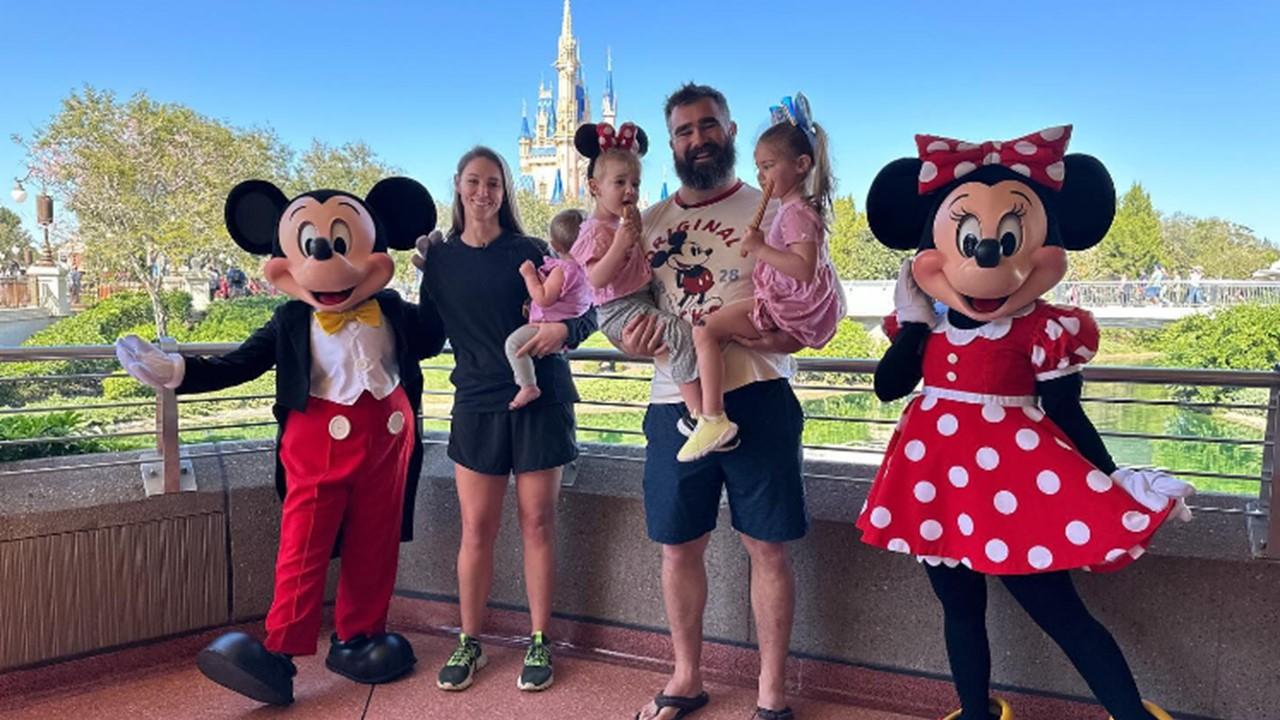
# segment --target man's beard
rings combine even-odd
[[[720,186],[733,176],[736,159],[736,150],[731,140],[730,143],[724,146],[708,143],[687,150],[683,158],[673,153],[673,157],[677,174],[684,185],[694,190],[709,190]],[[712,150],[711,158],[695,164],[691,159],[698,151]]]

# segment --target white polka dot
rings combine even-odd
[[[328,427],[329,433],[332,439],[339,440],[343,440],[350,434],[351,428],[351,423],[345,416],[339,415],[335,415],[331,420]]]
[[[961,513],[957,518],[957,525],[960,532],[965,536],[971,536],[974,531],[974,522],[970,516],[965,513]]]
[[[1087,474],[1086,480],[1089,487],[1094,491],[1100,493],[1106,492],[1112,488],[1113,484],[1111,478],[1100,470],[1094,469]]]
[[[1064,440],[1060,438],[1055,437],[1054,440],[1060,447],[1064,449],[1071,450],[1072,448],[1070,444]]]
[[[993,562],[1000,563],[1006,560],[1009,553],[1008,546],[1002,540],[994,539],[987,542],[985,546],[985,555]]]
[[[1084,346],[1080,346],[1073,351],[1084,360],[1087,361],[1095,357],[1096,351]]]
[[[1023,406],[1022,410],[1026,417],[1033,422],[1040,422],[1044,417],[1044,412],[1037,407],[1029,406]]]
[[[1045,330],[1048,337],[1052,340],[1056,340],[1063,334],[1063,327],[1055,320],[1051,319],[1047,321]]]
[[[1079,332],[1081,324],[1079,318],[1070,316],[1063,316],[1058,319],[1058,321],[1068,333],[1074,336]]]
[[[956,151],[966,151],[975,149],[979,147],[978,145],[973,143],[967,142],[959,142],[956,147]]]
[[[927,183],[933,180],[937,175],[937,167],[932,161],[926,161],[922,163],[919,173],[919,181],[923,183]]]
[[[1039,473],[1036,480],[1038,488],[1044,493],[1048,495],[1053,495],[1060,491],[1061,485],[1059,476],[1054,472],[1050,470],[1044,470]]]
[[[1065,167],[1063,161],[1057,161],[1046,167],[1046,173],[1051,179],[1057,182],[1062,182],[1065,176]]]
[[[1030,565],[1037,570],[1042,570],[1047,568],[1053,563],[1053,557],[1048,548],[1041,546],[1035,546],[1029,550],[1027,558]]]
[[[1146,552],[1145,548],[1139,546],[1135,546],[1128,551],[1128,555],[1135,560],[1139,559]]]
[[[1043,365],[1046,359],[1046,352],[1044,348],[1038,345],[1032,347],[1032,351],[1031,358],[1034,365],[1039,366]]]
[[[934,140],[927,145],[926,152],[932,153],[950,151],[950,146],[946,141],[940,140]]]
[[[859,516],[863,515],[866,511],[868,506],[868,500],[864,500],[864,502],[859,512]]]
[[[1091,537],[1091,530],[1088,525],[1081,521],[1076,520],[1067,524],[1065,532],[1067,538],[1073,545],[1082,546],[1088,543]]]
[[[938,567],[942,562],[941,556],[931,555],[926,556],[919,556],[919,560],[933,567]]]
[[[959,466],[952,466],[948,472],[948,479],[953,486],[960,488],[967,486],[969,479],[968,471],[964,468]]]
[[[1030,168],[1024,164],[1018,163],[1010,166],[1010,169],[1026,177],[1030,177]]]
[[[1000,160],[1000,154],[997,152],[990,152],[985,156],[983,161],[984,165],[988,165],[999,164]]]
[[[1058,370],[1063,370],[1070,366],[1070,360],[1066,357],[1062,357],[1059,361],[1056,366]]]
[[[959,565],[959,561],[952,558],[943,558],[942,561],[945,566],[949,568],[954,568]]]
[[[1019,141],[1015,143],[1014,150],[1021,155],[1031,156],[1036,154],[1038,148],[1033,144],[1026,141]]]
[[[1052,142],[1062,137],[1065,132],[1065,128],[1063,125],[1043,130],[1039,133],[1042,138],[1047,141]]]
[[[939,433],[945,436],[952,436],[958,431],[958,421],[954,415],[948,413],[940,416],[937,423],[937,429]]]
[[[1016,511],[1018,504],[1016,496],[1012,493],[1006,490],[1002,490],[994,495],[994,507],[1001,513],[1005,515],[1010,515]]]
[[[979,466],[986,470],[991,470],[997,467],[999,463],[999,455],[995,449],[988,447],[983,447],[978,450],[976,454],[976,461]]]
[[[938,401],[936,397],[931,395],[927,395],[923,397],[920,406],[921,409],[927,411],[935,407]]]
[[[1142,532],[1149,526],[1150,520],[1149,516],[1139,511],[1128,511],[1123,517],[1123,524],[1126,529],[1132,532]]]
[[[883,529],[891,523],[892,515],[888,509],[882,506],[877,506],[871,511],[870,521],[873,526],[879,529]]]
[[[926,450],[925,444],[919,440],[912,440],[905,444],[904,453],[907,458],[912,461],[919,461],[924,457]]]
[[[962,557],[960,561],[961,564],[970,569],[974,568],[971,561],[968,557]]]
[[[935,541],[943,534],[943,527],[938,521],[930,519],[921,523],[920,532],[921,537],[927,541]]]
[[[1018,430],[1015,436],[1015,441],[1019,448],[1028,451],[1033,450],[1039,446],[1040,442],[1039,434],[1035,431],[1029,428],[1023,428]]]
[[[387,424],[387,429],[392,435],[399,434],[405,424],[405,418],[402,412],[396,411],[389,416]]]
[[[1002,141],[993,141],[991,144],[994,149],[999,150],[1002,148]]]
[[[1006,416],[1006,412],[1003,406],[992,403],[984,404],[981,412],[984,420],[993,423],[997,423],[1003,421]]]
[[[956,364],[958,362],[958,358],[957,354],[953,353],[949,353],[946,358],[948,363],[952,364]]]
[[[1126,551],[1122,549],[1116,548],[1108,551],[1105,557],[1105,561],[1109,563],[1117,561],[1126,554]]]
[[[955,166],[954,173],[955,177],[959,178],[975,170],[977,166],[973,162],[967,161],[962,161]]]
[[[894,552],[907,553],[911,550],[907,542],[901,538],[892,538],[887,545],[887,549]]]
[[[931,482],[925,481],[919,481],[914,488],[914,495],[919,502],[926,503],[932,502],[936,496],[936,488]]]
[[[955,382],[957,379],[957,374],[951,370],[946,373],[946,377],[948,381]]]

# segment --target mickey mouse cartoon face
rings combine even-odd
[[[409,178],[390,178],[380,181],[363,200],[349,193],[331,190],[312,190],[290,200],[276,187],[267,181],[249,180],[235,187],[229,195],[225,210],[227,227],[235,243],[250,253],[270,256],[262,270],[268,281],[288,295],[323,311],[341,312],[356,306],[386,286],[395,273],[387,248],[410,250],[417,239],[435,227],[436,214],[433,200],[424,187]]]
[[[1106,167],[1089,155],[1064,155],[1071,127],[1052,128],[1008,142],[967,143],[925,134],[916,137],[921,156],[893,161],[878,173],[867,198],[868,220],[879,242],[895,249],[918,249],[911,268],[914,279],[927,294],[973,320],[987,321],[1011,315],[1056,286],[1067,273],[1067,251],[1087,249],[1103,239],[1116,212],[1114,186]]]

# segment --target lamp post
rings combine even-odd
[[[53,222],[53,198],[42,190],[36,197],[36,220],[43,230],[44,252],[39,264],[52,267],[55,263],[49,235],[51,226]],[[23,185],[23,181],[31,177],[29,172],[25,178],[15,178],[15,182],[10,194],[14,201],[19,205],[24,204],[28,197],[28,193]]]

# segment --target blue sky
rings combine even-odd
[[[912,135],[920,131],[972,140],[1006,139],[1051,125],[1074,123],[1072,150],[1096,155],[1108,165],[1122,191],[1134,180],[1142,182],[1161,211],[1230,218],[1280,243],[1280,204],[1272,198],[1280,154],[1280,4],[1260,2],[1175,3],[1171,2],[829,2],[786,3],[740,0],[716,17],[720,4],[669,0],[629,3],[576,0],[572,12],[593,105],[598,113],[607,46],[612,48],[620,119],[635,120],[658,140],[647,159],[643,190],[655,200],[665,169],[675,187],[661,110],[665,95],[686,79],[716,85],[726,93],[739,128],[740,172],[752,178],[751,148],[778,97],[801,89],[810,97],[816,119],[829,128],[839,189],[862,202],[870,180],[884,163],[914,151]],[[446,194],[455,159],[473,143],[489,143],[514,162],[522,99],[534,104],[539,77],[551,78],[563,2],[251,2],[6,2],[0,13],[6,31],[0,46],[0,178],[5,186],[0,202],[31,221],[35,203],[16,209],[7,190],[25,169],[21,150],[7,139],[14,132],[29,135],[57,111],[60,99],[84,84],[186,105],[237,126],[269,126],[296,149],[305,148],[313,137],[335,145],[360,139],[437,194]]]

